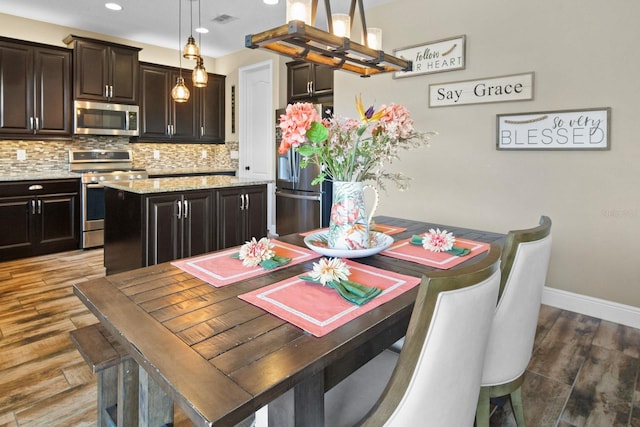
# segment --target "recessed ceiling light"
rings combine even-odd
[[[198,27],[197,29],[196,27],[194,31],[200,33],[205,34],[209,32],[210,31],[206,28],[202,27]]]
[[[108,9],[116,11],[120,11],[124,8],[122,6],[116,3],[105,3],[105,7]]]
[[[279,0],[263,0],[264,3],[268,5],[275,5],[279,3]]]

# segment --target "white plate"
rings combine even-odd
[[[378,253],[386,249],[393,244],[394,239],[390,236],[380,232],[370,231],[370,241],[374,244],[370,248],[355,250],[346,250],[329,248],[325,246],[318,245],[314,242],[326,242],[328,239],[328,232],[320,232],[309,235],[304,238],[304,243],[312,250],[325,256],[343,258],[357,258],[370,256]]]

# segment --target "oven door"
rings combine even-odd
[[[83,227],[82,247],[85,248],[100,246],[104,245],[104,223],[105,213],[104,186],[101,184],[88,183],[83,185],[82,198],[82,221]]]

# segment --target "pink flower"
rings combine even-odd
[[[282,131],[282,141],[279,148],[280,154],[285,154],[292,146],[297,147],[306,141],[306,133],[313,122],[321,122],[321,117],[311,103],[296,103],[294,104],[289,104],[286,109],[286,113],[280,116],[280,127]]]
[[[423,236],[423,247],[428,250],[435,252],[444,252],[452,249],[455,242],[455,238],[451,232],[447,232],[447,230],[443,230],[435,229],[437,230],[430,229],[428,233]]]
[[[239,259],[243,261],[243,265],[247,267],[255,267],[265,260],[271,259],[275,254],[273,250],[274,244],[267,238],[261,238],[258,242],[254,236],[252,239],[241,246],[239,253]]]
[[[392,103],[388,106],[384,106],[384,113],[379,121],[384,131],[388,132],[392,139],[409,139],[415,132],[413,125],[413,121],[410,116],[408,111],[404,106]]]

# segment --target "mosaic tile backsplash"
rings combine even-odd
[[[237,170],[239,160],[230,158],[230,151],[238,151],[238,141],[232,141],[221,144],[181,144],[129,143],[127,137],[77,136],[71,140],[65,141],[36,141],[0,140],[0,171],[12,174],[64,171],[68,171],[68,153],[70,149],[127,149],[133,152],[134,167],[148,169],[227,168]],[[18,160],[18,150],[24,150],[26,160]],[[154,159],[154,150],[159,152],[159,159]]]

